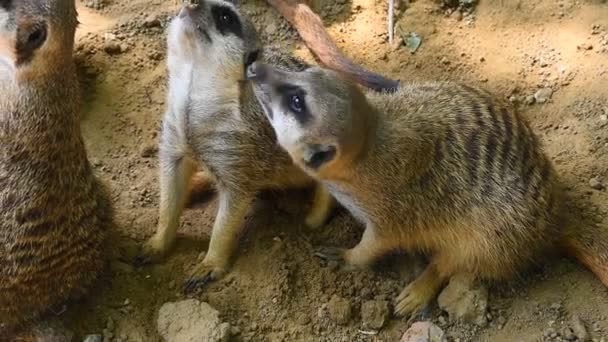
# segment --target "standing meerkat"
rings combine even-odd
[[[527,264],[537,261],[544,249],[559,245],[578,258],[608,286],[608,232],[594,229],[566,232],[553,223],[559,202],[555,172],[529,125],[509,106],[485,91],[454,83],[407,84],[393,94],[366,94],[333,71],[312,67],[300,72],[289,72],[255,62],[248,69],[248,78],[254,82],[256,94],[282,145],[301,168],[322,182],[334,197],[366,226],[361,241],[352,249],[326,247],[317,252],[321,257],[344,261],[348,266],[365,267],[382,255],[396,248],[430,254],[430,263],[423,273],[403,290],[397,299],[396,312],[402,315],[416,312],[436,296],[449,277],[461,273],[487,279],[505,279],[513,276]]]
[[[14,1],[0,1],[0,336],[3,330],[33,318],[68,299],[84,294],[94,281],[103,265],[102,246],[106,232],[112,222],[111,208],[105,189],[95,178],[87,157],[81,133],[79,118],[80,105],[79,89],[72,55],[77,18],[74,0]]]
[[[188,185],[198,162],[218,191],[219,207],[213,227],[209,247],[204,260],[194,268],[184,290],[189,291],[221,276],[227,271],[243,227],[243,220],[257,194],[264,189],[291,188],[312,186],[315,182],[292,162],[288,154],[277,144],[275,135],[256,99],[251,86],[245,79],[245,66],[258,58],[264,58],[296,71],[303,64],[296,59],[262,52],[255,30],[250,22],[238,12],[233,3],[219,0],[207,0],[183,7],[168,29],[168,63],[169,80],[168,107],[164,117],[159,151],[160,169],[160,210],[157,231],[144,245],[138,259],[140,264],[160,260],[173,245],[179,221],[188,193]],[[313,204],[306,218],[307,226],[318,227],[324,223],[334,202],[323,186],[316,186]],[[198,184],[206,181],[198,175]]]

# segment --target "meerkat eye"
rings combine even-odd
[[[35,29],[28,37],[28,44],[34,48],[38,47],[42,45],[46,39],[46,30],[44,26]]]
[[[221,6],[214,6],[211,10],[214,21],[218,31],[223,35],[231,33],[241,38],[243,34],[241,23],[239,21],[239,19],[232,9],[227,7]]]
[[[45,23],[39,23],[27,28],[19,28],[17,33],[18,37],[16,47],[18,59],[18,64],[24,63],[30,60],[33,56],[35,51],[43,45],[47,39],[47,27]]]
[[[228,10],[224,10],[220,15],[220,22],[225,25],[230,25],[233,23],[233,19],[232,14]]]
[[[291,110],[297,113],[302,113],[304,109],[304,100],[298,95],[295,94],[290,96],[289,105]]]

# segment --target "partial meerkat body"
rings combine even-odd
[[[323,248],[319,255],[341,260],[352,266],[365,266],[391,250],[401,249],[428,253],[431,257],[429,265],[422,275],[404,289],[397,300],[396,312],[400,314],[415,312],[433,299],[449,277],[460,272],[487,279],[502,279],[511,277],[528,264],[538,261],[542,251],[558,244],[565,244],[608,285],[608,235],[604,231],[566,234],[553,222],[558,206],[558,193],[554,169],[528,124],[508,105],[482,90],[454,83],[405,84],[394,94],[363,93],[354,85],[331,71],[313,67],[300,72],[285,72],[264,64],[253,63],[248,70],[248,77],[255,83],[256,94],[276,132],[279,142],[302,168],[322,182],[335,198],[367,227],[358,245],[351,249]]]
[[[186,6],[172,22],[167,36],[169,81],[168,108],[165,114],[159,151],[160,167],[160,217],[156,233],[144,246],[140,257],[141,261],[154,261],[164,256],[174,242],[179,219],[187,198],[189,183],[198,162],[218,191],[219,207],[206,257],[194,270],[186,289],[190,290],[203,283],[223,275],[227,270],[243,226],[243,219],[258,193],[264,189],[302,187],[312,186],[315,182],[292,162],[288,154],[277,144],[274,132],[266,120],[249,83],[245,81],[245,65],[256,58],[262,58],[296,71],[302,64],[296,59],[261,51],[255,30],[246,18],[242,17],[231,2],[215,0],[199,1],[197,6]],[[328,216],[333,202],[327,191],[318,185],[313,203],[305,222],[312,227],[320,226]],[[198,173],[197,185],[207,181]]]
[[[103,265],[102,246],[106,232],[112,221],[111,207],[103,186],[96,179],[88,161],[80,130],[78,81],[72,56],[75,29],[77,24],[74,0],[23,1],[0,1],[0,335],[5,336],[2,331],[33,318],[68,299],[85,293],[97,276]]]

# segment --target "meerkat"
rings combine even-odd
[[[143,264],[161,260],[173,245],[180,216],[187,198],[189,182],[198,163],[217,190],[219,207],[212,230],[209,246],[204,260],[195,267],[183,290],[188,292],[222,276],[227,271],[242,230],[244,217],[258,193],[265,189],[282,189],[315,186],[313,205],[306,216],[306,224],[311,227],[322,226],[330,212],[334,202],[328,192],[294,164],[289,156],[276,142],[276,137],[256,99],[251,86],[245,79],[245,65],[259,58],[264,58],[296,71],[302,63],[296,59],[262,50],[255,30],[247,18],[241,15],[231,1],[208,0],[184,6],[170,24],[167,36],[169,85],[167,110],[164,116],[159,150],[160,174],[160,197],[159,220],[156,232],[143,246],[137,262]],[[197,183],[205,183],[205,179],[199,174]]]
[[[103,267],[102,247],[106,231],[112,223],[112,211],[105,187],[94,177],[82,139],[79,119],[80,103],[78,82],[72,55],[77,18],[74,0],[15,1],[0,1],[0,253],[0,331],[33,319],[56,305],[86,293]]]
[[[554,222],[559,200],[558,184],[553,166],[543,152],[539,141],[529,126],[512,107],[483,90],[456,83],[403,84],[396,93],[365,93],[352,83],[331,70],[311,67],[299,72],[284,71],[270,65],[254,62],[246,72],[254,85],[255,93],[276,133],[279,143],[302,169],[323,183],[333,196],[366,226],[360,242],[351,249],[323,247],[316,253],[321,257],[341,261],[353,268],[367,266],[380,256],[395,249],[427,253],[430,257],[430,264],[419,277],[405,288],[397,298],[395,308],[399,315],[416,313],[434,299],[449,277],[459,273],[483,279],[506,279],[513,276],[527,264],[537,261],[540,253],[553,246],[562,246],[577,257],[608,286],[608,232],[596,230],[565,232]]]

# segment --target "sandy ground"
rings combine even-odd
[[[387,44],[386,23],[386,0],[355,0],[351,1],[318,1],[327,27],[345,53],[371,69],[404,81],[447,79],[463,80],[485,87],[517,103],[540,136],[575,201],[572,207],[584,209],[591,223],[608,230],[608,193],[595,183],[608,184],[608,8],[606,1],[542,0],[482,0],[472,14],[442,9],[432,0],[416,0],[398,9],[397,33],[418,32],[423,43],[413,55],[406,47]],[[156,144],[165,103],[166,81],[164,28],[178,7],[176,1],[113,0],[109,1],[87,1],[93,8],[81,3],[77,53],[83,84],[84,111],[82,124],[90,157],[99,176],[110,185],[117,212],[118,229],[112,235],[111,243],[119,252],[111,263],[111,269],[88,300],[71,306],[60,317],[79,339],[86,334],[103,334],[112,341],[157,341],[156,319],[162,303],[183,299],[180,288],[194,264],[204,256],[216,208],[213,194],[194,204],[182,217],[177,246],[163,264],[142,268],[133,267],[130,259],[137,247],[156,230],[158,199]],[[195,296],[211,304],[233,328],[234,341],[397,341],[410,324],[406,319],[393,317],[375,336],[362,333],[360,307],[369,300],[392,300],[420,269],[395,257],[375,270],[352,273],[325,264],[311,254],[316,244],[354,246],[363,229],[344,211],[339,211],[325,227],[312,233],[304,227],[302,201],[308,198],[306,193],[275,193],[262,195],[247,219],[247,228],[230,274]],[[451,341],[565,341],[574,316],[580,317],[592,337],[598,341],[608,334],[608,292],[593,275],[573,260],[553,258],[544,267],[515,282],[490,286],[488,326],[480,327],[452,322],[435,306],[430,319],[443,328]],[[244,1],[243,10],[252,16],[265,42],[289,45],[297,55],[311,58],[295,32],[262,0]],[[328,304],[333,295],[346,299],[353,308],[352,318],[343,326],[327,318]],[[551,97],[537,93],[541,103],[531,103],[537,90],[550,88]]]

